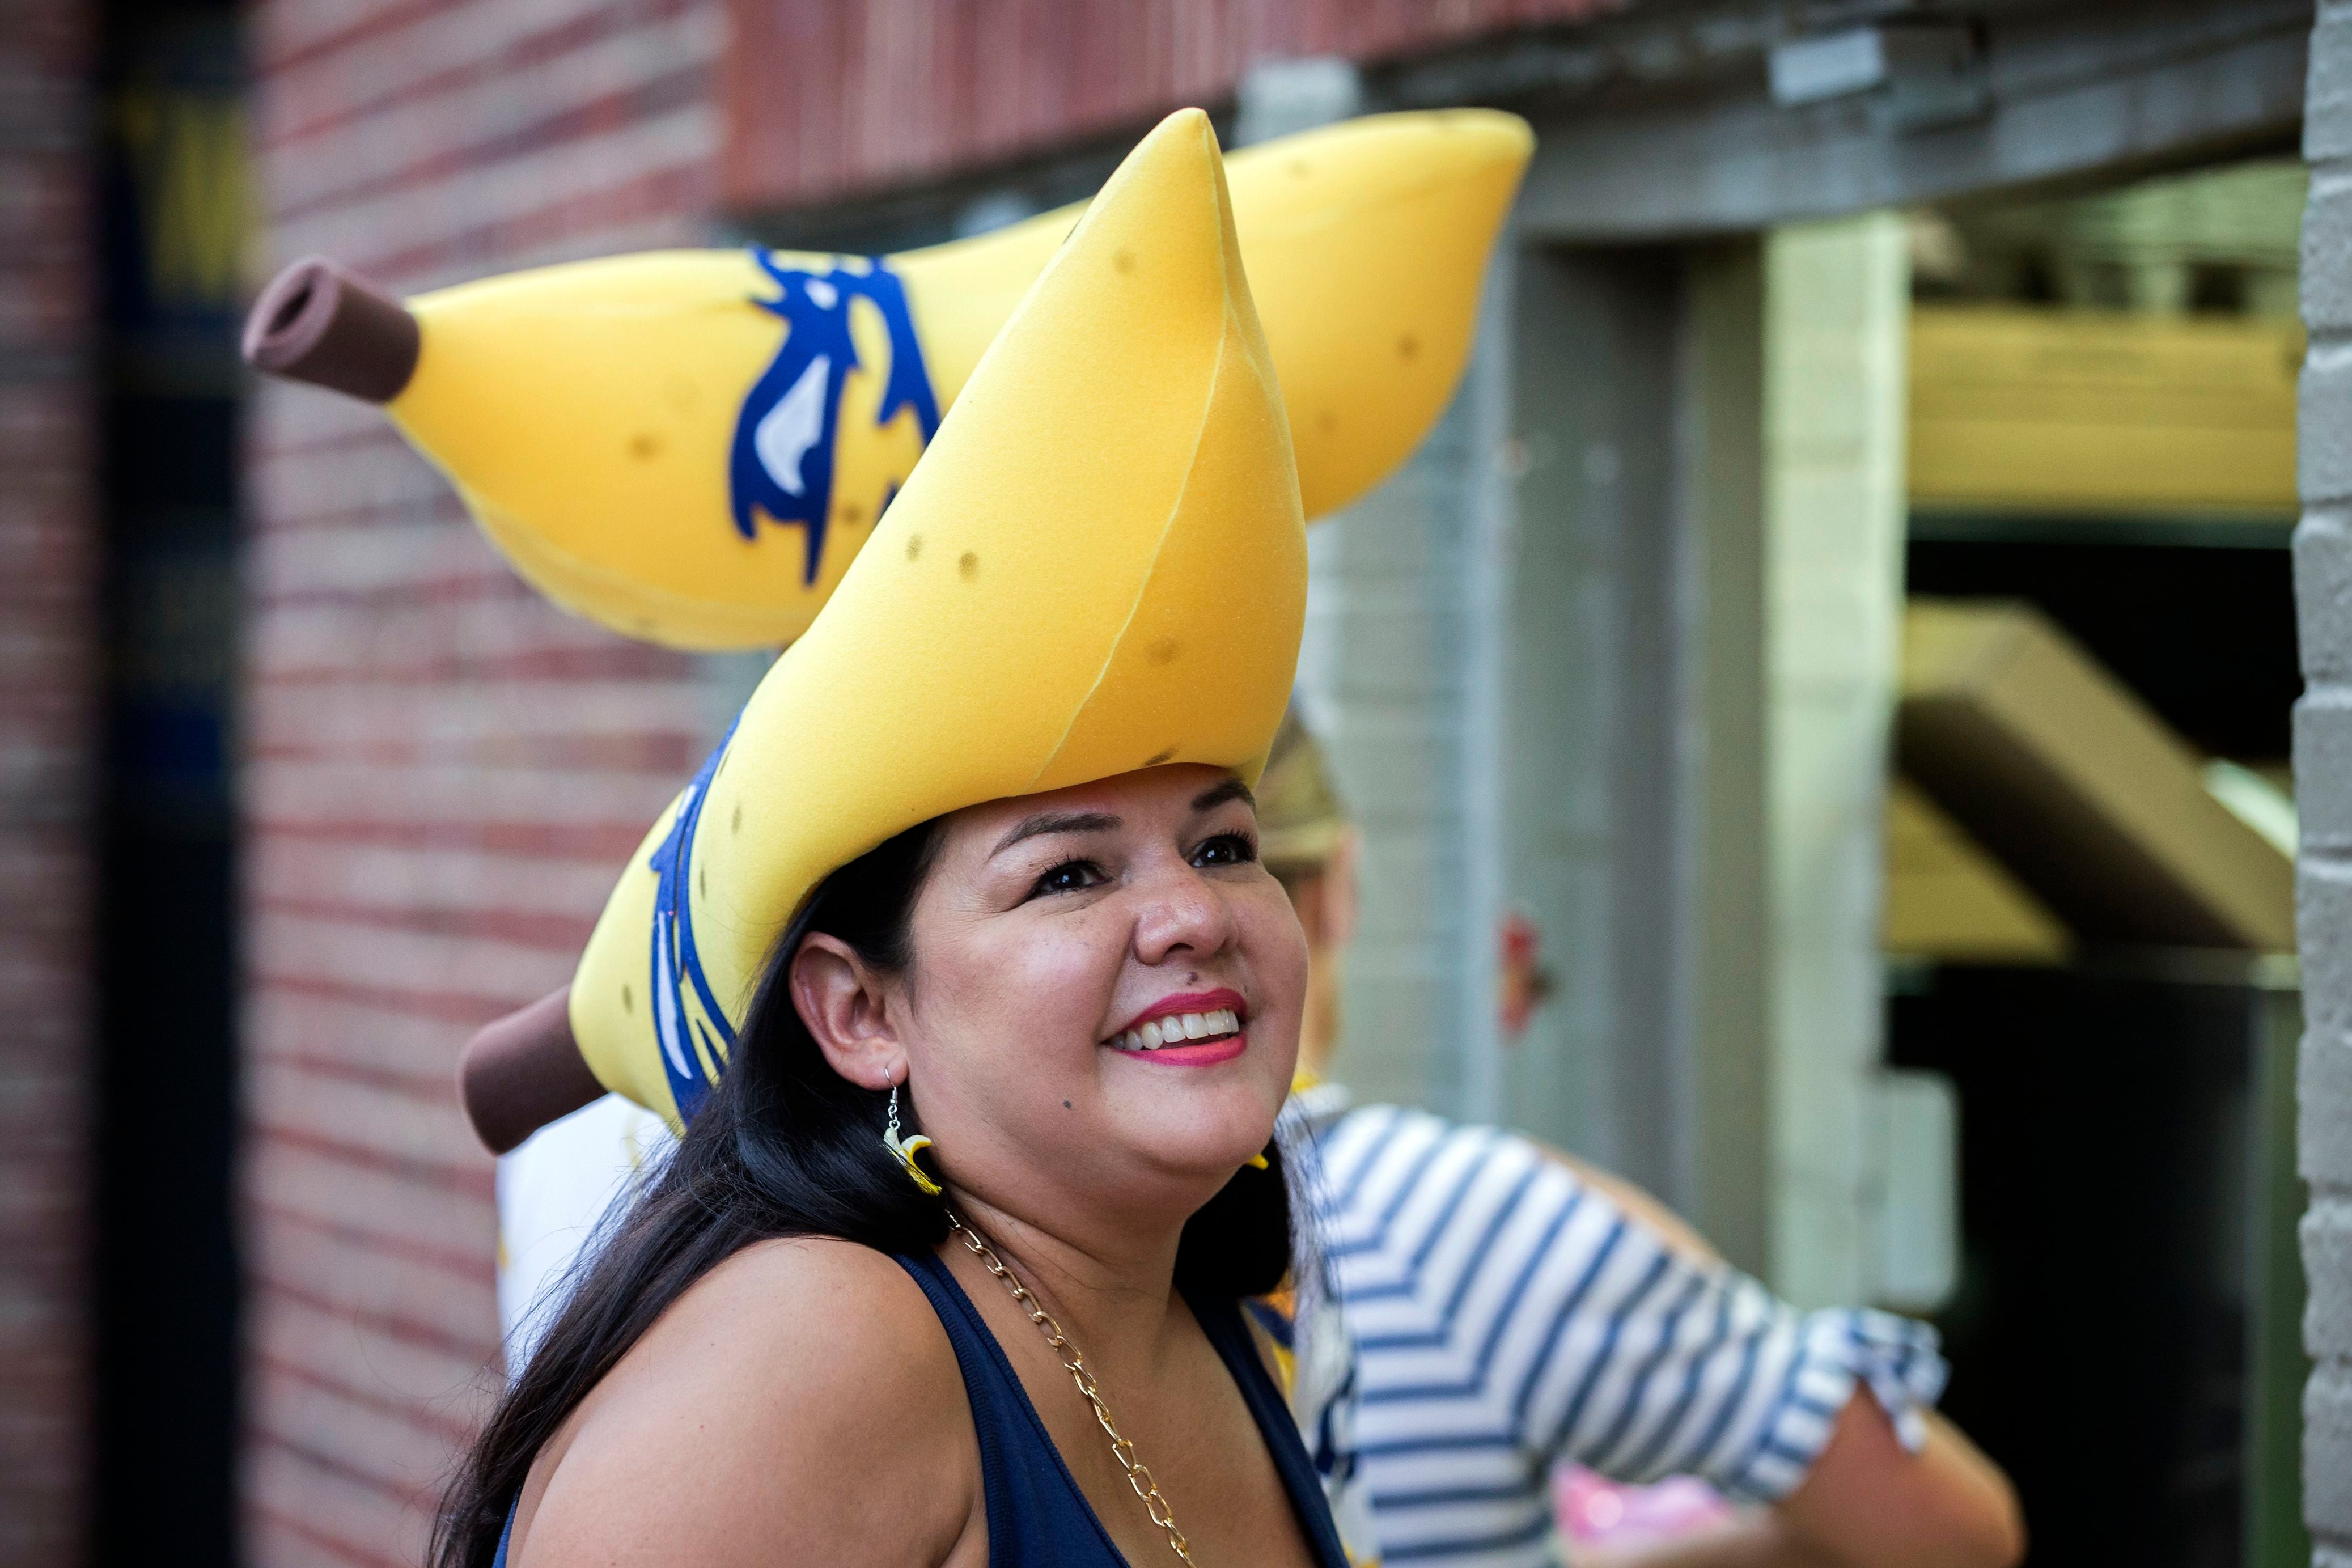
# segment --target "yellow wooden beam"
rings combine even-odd
[[[2231,317],[2175,317],[2058,308],[1969,305],[1917,307],[1910,323],[1908,492],[1914,507],[2095,515],[2284,516],[2295,510],[2295,384],[2303,351],[2303,331],[2292,322]]]

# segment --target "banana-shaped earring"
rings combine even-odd
[[[908,1138],[900,1135],[898,1104],[898,1086],[894,1083],[890,1089],[887,1110],[887,1125],[882,1140],[919,1189],[927,1195],[937,1196],[942,1194],[942,1187],[922,1170],[917,1159],[918,1152],[933,1146],[933,1141],[920,1133]]]

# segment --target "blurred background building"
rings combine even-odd
[[[541,262],[677,244],[896,249],[973,233],[1087,195],[1160,111],[1206,104],[1231,145],[1381,109],[1496,103],[1533,119],[1540,142],[1456,407],[1406,471],[1316,536],[1303,694],[1367,832],[1365,928],[1347,985],[1355,1088],[1526,1128],[1642,1180],[1793,1300],[1875,1300],[1936,1319],[1957,1368],[1948,1406],[2019,1479],[2041,1563],[2307,1563],[2297,1453],[2303,1385],[2290,709],[2301,691],[2293,578],[2305,109],[2352,116],[2338,78],[2311,70],[2311,1],[1467,0],[1446,5],[860,0],[110,0],[22,7],[0,49],[10,206],[0,391],[10,468],[0,858],[15,939],[0,976],[6,1246],[0,1249],[0,1557],[11,1563],[413,1563],[434,1489],[497,1373],[491,1167],[456,1112],[450,1069],[468,1029],[564,982],[619,863],[729,720],[762,663],[651,650],[561,615],[524,587],[376,410],[238,372],[237,312],[271,267],[323,252],[404,293]],[[2352,1497],[2315,1486],[2314,1515],[2352,1542]]]

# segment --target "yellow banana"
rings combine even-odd
[[[771,647],[797,638],[837,584],[1008,316],[1084,212],[1072,206],[979,237],[877,259],[743,250],[655,252],[536,269],[438,290],[377,312],[401,339],[356,377],[304,351],[349,329],[327,319],[333,289],[316,262],[289,270],[256,306],[247,352],[259,367],[379,397],[406,437],[446,474],[486,531],[525,577],[554,601],[628,636],[688,648]],[[1533,144],[1525,122],[1499,111],[1451,110],[1368,118],[1264,144],[1229,162],[1234,228],[1293,422],[1302,503],[1311,518],[1351,501],[1402,461],[1444,408],[1466,358],[1485,263]],[[1071,463],[1090,461],[1083,436],[1074,435]]]
[[[820,879],[895,834],[954,809],[1173,763],[1210,763],[1255,777],[1286,707],[1304,620],[1306,546],[1284,403],[1244,280],[1213,132],[1198,110],[1171,115],[1129,155],[988,350],[930,450],[815,624],[772,665],[730,735],[632,857],[584,953],[568,1004],[580,1050],[601,1082],[677,1121],[722,1070],[747,997],[778,934]]]

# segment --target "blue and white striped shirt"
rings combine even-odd
[[[1946,1373],[1930,1328],[1872,1310],[1800,1312],[1736,1269],[1688,1257],[1528,1140],[1492,1127],[1457,1126],[1425,1112],[1384,1105],[1341,1111],[1325,1085],[1295,1106],[1317,1202],[1330,1294],[1354,1348],[1353,1373],[1338,1384],[1353,1412],[1300,1411],[1309,1435],[1338,1433],[1353,1453],[1320,1454],[1365,1503],[1385,1563],[1473,1568],[1538,1568],[1553,1561],[1549,1477],[1555,1464],[1571,1460],[1622,1482],[1696,1475],[1736,1498],[1771,1501],[1792,1490],[1813,1464],[1858,1383],[1868,1386],[1915,1449]]]

